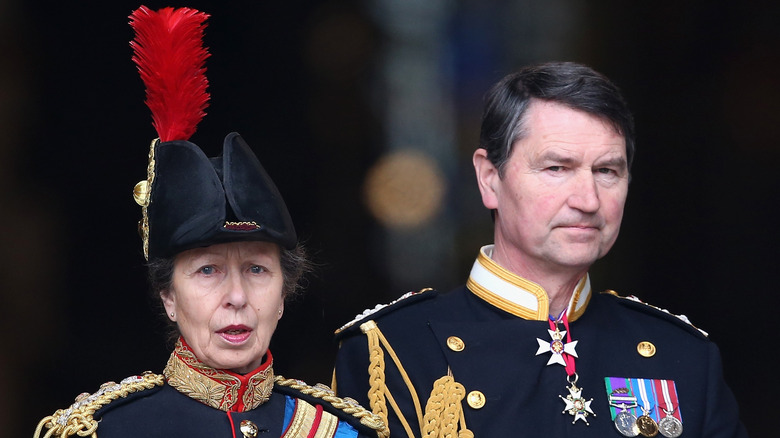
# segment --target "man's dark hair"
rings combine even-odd
[[[485,148],[489,159],[499,171],[499,175],[503,177],[503,168],[511,155],[513,145],[526,136],[525,121],[526,114],[531,102],[537,100],[558,103],[573,109],[585,112],[611,123],[617,132],[625,138],[628,166],[630,170],[635,148],[635,134],[633,117],[624,98],[617,86],[604,76],[587,66],[570,62],[557,62],[529,66],[505,77],[491,88],[487,95],[480,136],[480,147]]]

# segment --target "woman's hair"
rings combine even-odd
[[[282,296],[288,301],[298,296],[301,290],[304,276],[313,270],[313,264],[309,259],[305,247],[300,243],[290,250],[277,245],[280,251],[280,262],[283,278]],[[163,258],[157,258],[149,261],[147,265],[151,293],[153,301],[162,308],[162,295],[170,292],[172,288],[175,256]],[[171,333],[174,339],[179,335],[174,322],[166,317],[164,319],[169,322],[175,333]],[[161,313],[165,315],[164,308]]]

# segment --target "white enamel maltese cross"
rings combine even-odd
[[[578,357],[575,348],[578,341],[574,341],[567,343],[563,341],[566,331],[554,330],[548,330],[553,342],[548,342],[538,338],[537,339],[539,347],[535,355],[539,355],[548,352],[552,353],[546,365],[557,363],[561,365],[566,366],[565,362],[562,355],[566,353],[574,357]]]
[[[566,405],[562,413],[568,413],[574,416],[573,425],[578,420],[582,420],[587,424],[589,424],[587,418],[589,414],[595,416],[595,415],[590,406],[593,399],[587,400],[581,396],[582,389],[573,384],[568,388],[570,394],[565,397],[558,395],[564,401]]]

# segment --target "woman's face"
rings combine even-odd
[[[265,242],[235,242],[188,250],[175,257],[172,286],[171,290],[161,294],[168,317],[176,322],[183,337],[198,358],[207,365],[219,369],[225,369],[244,374],[260,366],[283,310],[284,302],[282,294],[283,278],[280,262],[280,250],[276,244]]]

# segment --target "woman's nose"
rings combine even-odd
[[[224,305],[228,307],[242,308],[248,303],[246,285],[241,280],[240,275],[229,274],[226,284],[227,290],[225,294]]]

